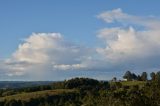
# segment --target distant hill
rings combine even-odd
[[[52,83],[55,81],[0,81],[0,89],[8,89],[19,88],[30,87],[42,85],[47,85]]]
[[[134,80],[130,81],[113,81],[109,82],[105,81],[99,81],[94,79],[86,78],[74,78],[72,79],[59,82],[51,82],[47,82],[43,84],[49,84],[47,85],[39,85],[43,83],[36,82],[36,84],[32,85],[35,82],[31,82],[32,87],[28,87],[11,89],[0,89],[0,106],[159,106],[160,104],[160,77],[155,77],[158,79],[155,79],[143,81]],[[24,84],[29,85],[25,82],[12,82],[12,84]],[[7,83],[3,82],[4,83],[7,85]],[[37,84],[39,86],[35,86]]]

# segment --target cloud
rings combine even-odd
[[[82,69],[86,68],[86,66],[82,64],[75,64],[69,65],[62,64],[58,65],[54,65],[53,68],[59,70],[78,70],[82,68]]]
[[[6,74],[10,76],[17,75],[30,74],[34,74],[33,69],[35,72],[36,73],[50,73],[51,71],[64,70],[80,70],[85,68],[85,65],[81,64],[84,59],[87,59],[92,51],[92,50],[86,47],[81,46],[71,42],[69,42],[63,39],[62,35],[59,33],[33,33],[33,34],[29,36],[30,37],[26,39],[25,38],[24,43],[20,44],[18,48],[15,53],[13,53],[12,57],[8,59],[4,60],[6,61],[4,62],[7,69],[10,70],[9,73]]]
[[[116,23],[120,23],[122,27],[123,26],[127,26],[132,24],[133,25],[137,27],[143,27],[153,29],[159,29],[156,27],[160,27],[160,21],[157,17],[149,15],[150,16],[141,16],[131,15],[123,12],[121,8],[117,8],[119,9],[115,9],[107,11],[102,13],[97,16],[98,18],[103,20],[107,23],[111,24]]]
[[[107,11],[97,16],[102,19],[106,22],[111,24],[115,23],[115,27],[105,28],[100,30],[98,34],[98,38],[102,39],[104,42],[105,47],[101,47],[97,48],[97,52],[105,58],[105,60],[109,61],[111,64],[126,68],[126,69],[130,67],[140,68],[152,68],[159,67],[158,65],[160,61],[160,41],[159,43],[160,37],[160,32],[158,28],[159,28],[160,21],[158,18],[148,17],[135,16],[125,13],[120,9],[113,9],[115,10]],[[127,26],[123,25],[127,22]],[[139,28],[140,25],[143,28]],[[120,23],[121,24],[116,24],[116,23]]]
[[[135,72],[140,72],[139,70],[144,70],[160,69],[159,65],[160,61],[160,33],[159,29],[160,25],[160,19],[156,17],[144,16],[131,15],[124,12],[119,8],[100,13],[97,17],[105,21],[107,25],[111,24],[111,26],[99,30],[96,38],[101,40],[100,45],[104,46],[97,46],[95,43],[95,47],[90,48],[86,46],[82,46],[71,41],[66,41],[60,33],[33,33],[20,44],[17,49],[10,58],[0,61],[0,65],[1,69],[0,74],[2,76],[8,76],[8,78],[17,78],[37,80],[49,79],[63,79],[78,76],[89,76],[101,79],[100,77],[106,78],[114,75],[120,75],[123,71],[132,69],[133,70],[138,70]]]
[[[116,9],[109,11],[104,12],[97,16],[99,18],[104,20],[105,22],[110,23],[114,22],[115,21],[122,21],[127,19],[127,20],[131,18],[132,20],[132,16],[129,15],[122,12],[123,11],[119,8],[117,9]]]

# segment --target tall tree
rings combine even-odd
[[[124,74],[123,78],[126,79],[128,80],[126,81],[131,81],[132,79],[132,73],[129,71],[128,71]]]
[[[117,81],[117,78],[115,77],[113,77],[112,81],[115,82]]]
[[[141,74],[141,78],[143,81],[147,81],[148,79],[147,78],[147,74],[148,73],[144,72]]]
[[[132,78],[133,80],[137,80],[137,75],[134,73],[132,73]]]
[[[142,81],[140,74],[139,76],[138,74],[137,79],[138,81]]]
[[[159,70],[156,74],[156,79],[155,77],[156,81],[160,82],[160,72]]]
[[[152,73],[150,73],[151,80],[154,81],[155,81],[156,75],[153,71]]]

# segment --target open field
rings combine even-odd
[[[123,81],[120,83],[124,86],[130,86],[139,85],[140,86],[145,84],[147,82],[143,81]]]
[[[9,96],[1,97],[0,96],[0,101],[2,101],[6,99],[9,100],[13,99],[18,100],[23,100],[27,101],[32,98],[38,98],[48,96],[58,95],[68,93],[76,92],[76,90],[66,89],[59,89],[55,90],[50,90],[40,91],[27,93],[23,93]]]

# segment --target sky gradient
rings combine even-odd
[[[160,1],[142,0],[101,0],[103,1],[95,0],[70,0],[66,1],[58,0],[35,1],[31,0],[25,1],[16,0],[14,1],[6,0],[4,1],[0,1],[0,49],[0,80],[62,80],[74,77],[90,77],[103,80],[108,80],[115,76],[120,78],[126,70],[130,70],[136,73],[141,73],[144,71],[150,72],[159,70],[160,56],[160,30],[159,32],[160,24],[160,15],[159,11],[160,9],[159,5]]]

